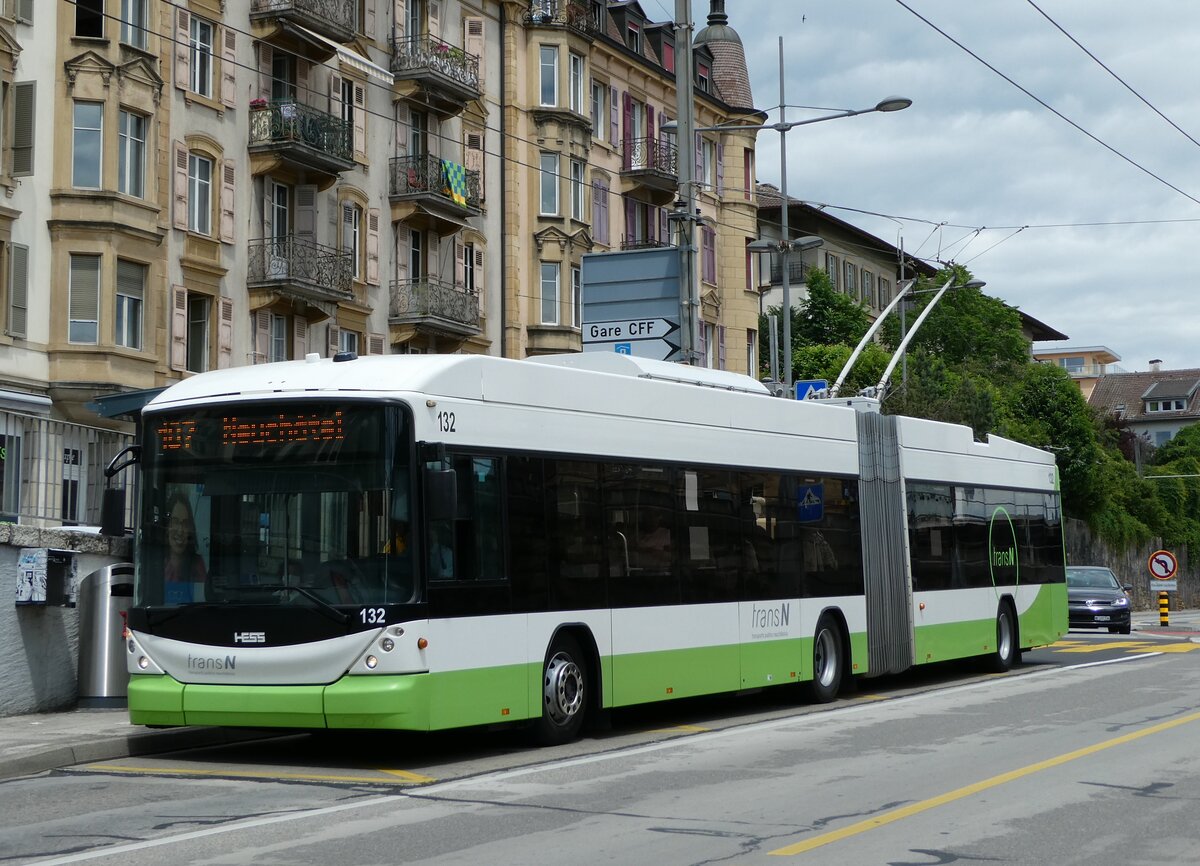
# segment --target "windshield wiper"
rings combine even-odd
[[[219,585],[222,590],[231,590],[248,593],[261,592],[279,592],[292,591],[302,595],[311,601],[330,617],[343,624],[349,622],[350,617],[307,588],[297,585],[280,583],[266,584],[259,583],[257,584]]]

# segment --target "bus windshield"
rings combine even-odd
[[[409,530],[411,498],[407,426],[400,408],[356,403],[279,402],[268,404],[230,404],[148,416],[143,449],[145,476],[139,533],[135,604],[173,606],[206,603],[305,605],[327,608],[418,602]]]

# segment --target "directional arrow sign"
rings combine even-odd
[[[584,323],[583,335],[583,344],[602,343],[625,343],[633,341],[653,341],[667,338],[679,330],[678,324],[666,318],[643,318]],[[639,352],[639,356],[650,357]]]
[[[631,340],[584,344],[584,351],[604,351],[657,360],[677,360],[679,349],[679,344],[665,339],[655,339],[651,340]]]

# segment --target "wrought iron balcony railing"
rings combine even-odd
[[[478,293],[435,278],[426,278],[417,280],[392,281],[390,288],[389,319],[398,322],[416,322],[432,320],[459,326],[458,330],[478,330],[480,318]]]
[[[533,0],[528,11],[523,18],[523,22],[528,26],[557,27],[565,27],[588,39],[592,39],[598,34],[598,23],[592,12],[590,5],[572,0]]]
[[[391,43],[392,51],[391,72],[398,73],[426,70],[438,73],[471,90],[479,92],[479,61],[478,57],[430,35],[405,38],[392,38]]]
[[[806,282],[809,267],[806,263],[799,261],[789,260],[788,265],[788,273],[789,283],[793,284],[797,284]],[[771,265],[770,272],[770,281],[772,285],[782,284],[782,265],[777,261]]]
[[[440,158],[428,155],[392,158],[390,162],[390,196],[432,195],[450,202],[454,200],[443,162]],[[478,171],[464,171],[466,192],[466,208],[476,210],[480,209],[480,177]]]
[[[331,28],[340,33],[354,33],[353,5],[345,0],[252,0],[250,10],[252,18],[275,16],[292,18],[321,32]]]
[[[250,116],[250,144],[283,146],[289,144],[301,144],[331,158],[353,162],[352,128],[346,121],[313,107],[293,102],[283,102],[252,109]]]
[[[673,144],[654,138],[623,139],[623,171],[652,171],[673,176],[677,175],[678,148]]]
[[[668,241],[660,239],[648,238],[640,238],[628,239],[622,239],[621,246],[621,250],[632,250],[652,248],[670,247],[675,245]]]
[[[276,282],[301,286],[320,297],[348,298],[352,295],[354,265],[351,253],[322,245],[306,238],[291,235],[282,237],[251,240],[249,244],[249,259],[247,271],[247,282],[253,284]]]

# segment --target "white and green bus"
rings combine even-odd
[[[978,443],[965,427],[881,414],[868,405],[826,405],[776,399],[749,377],[603,353],[515,360],[478,356],[343,356],[236,368],[197,375],[163,391],[143,411],[138,459],[143,473],[136,543],[135,599],[128,618],[129,709],[134,724],[431,730],[529,720],[545,743],[569,740],[599,711],[653,701],[801,683],[816,700],[831,701],[850,677],[896,673],[920,664],[974,656],[1005,671],[1030,647],[1052,643],[1067,631],[1067,602],[1058,481],[1052,454],[996,437]]]

